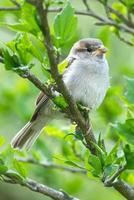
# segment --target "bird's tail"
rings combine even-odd
[[[28,122],[15,136],[12,140],[11,143],[12,148],[24,149],[29,150],[35,142],[38,137],[40,135],[41,129],[44,127],[39,128],[39,127],[40,126],[36,127],[37,126],[36,124],[32,122]]]

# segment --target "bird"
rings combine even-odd
[[[82,104],[83,106],[88,108],[91,110],[96,110],[102,103],[110,84],[109,71],[109,66],[105,54],[107,50],[103,43],[100,39],[92,38],[84,38],[74,43],[66,59],[67,63],[67,66],[62,76],[63,81],[73,99],[77,102]],[[15,136],[12,140],[11,143],[12,148],[16,148],[20,150],[27,149],[25,150],[30,150],[33,145],[39,136],[42,130],[52,119],[56,117],[55,112],[53,108],[54,104],[48,96],[41,91],[36,101],[36,107],[34,112],[30,120]],[[56,91],[53,92],[57,93]]]

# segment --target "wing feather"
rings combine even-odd
[[[49,100],[49,97],[44,93],[41,91],[38,96],[36,100],[36,107],[34,112],[31,118],[30,122],[32,122],[36,120],[40,111],[42,107],[42,105],[43,107],[45,103],[46,105]],[[73,62],[76,58],[72,57],[68,57],[70,58],[67,58],[68,63],[67,64],[65,68],[66,68],[64,72],[65,73],[67,69]]]

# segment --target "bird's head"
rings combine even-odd
[[[99,59],[100,60],[104,58],[104,54],[107,52],[107,48],[105,48],[101,40],[92,38],[86,38],[88,39],[84,39],[80,40],[74,44],[70,52],[70,55],[76,57],[76,58],[87,59],[92,59],[90,60],[94,59],[97,60]]]

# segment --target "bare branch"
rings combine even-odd
[[[95,24],[98,25],[103,25],[113,26],[117,28],[121,31],[130,34],[134,35],[134,24],[131,17],[129,11],[128,14],[128,19],[125,17],[119,12],[114,9],[108,5],[104,5],[103,1],[99,0],[96,0],[99,2],[103,4],[107,14],[108,11],[109,11],[113,13],[117,16],[122,20],[122,23],[119,23],[113,20],[107,15],[108,19],[102,16],[97,14],[97,13],[90,9],[89,4],[88,6],[87,0],[82,0],[85,6],[87,11],[77,10],[74,12],[78,15],[89,16],[94,18],[100,21]],[[20,5],[14,0],[10,0],[17,6],[15,7],[0,7],[0,11],[9,11],[20,10]],[[63,9],[61,8],[53,8],[51,9],[47,9],[47,11],[44,8],[44,11],[48,12],[59,12]],[[124,40],[122,39],[124,38],[119,37],[120,40],[131,46],[134,46],[131,42]],[[28,0],[33,4],[35,4],[36,1],[34,0]]]
[[[21,162],[33,164],[39,166],[41,166],[45,168],[56,169],[58,169],[66,171],[73,173],[79,173],[86,174],[87,172],[86,170],[78,168],[72,167],[73,168],[65,166],[57,164],[50,162],[44,162],[46,163],[42,162],[39,162],[32,159],[26,159],[18,158],[20,159],[16,159]]]
[[[94,18],[99,20],[100,21],[95,24],[98,25],[104,25],[113,26],[121,30],[122,31],[133,35],[134,34],[134,30],[133,29],[128,27],[123,24],[116,23],[116,22],[110,19],[107,19],[100,15],[99,15],[95,12],[90,9],[89,11],[85,11],[77,10],[76,9],[75,14],[80,15],[86,16],[90,16]],[[55,8],[51,9],[48,9],[47,12],[58,12],[62,10],[61,8]]]
[[[10,0],[11,2],[19,8],[20,6],[20,4],[15,0]]]
[[[30,190],[41,193],[45,195],[50,197],[55,200],[78,200],[77,198],[70,196],[65,192],[63,191],[59,191],[54,189],[42,184],[36,182],[30,179],[28,179],[26,183],[22,186],[28,187]]]
[[[90,9],[89,4],[88,6],[87,0],[82,0],[84,5],[85,5],[87,11],[91,10]]]
[[[21,75],[20,76],[24,78],[26,78],[31,82],[40,90],[45,93],[48,97],[53,98],[54,96],[51,90],[52,89],[46,86],[48,85],[43,84],[37,77],[28,70],[26,71]]]
[[[28,188],[33,191],[36,192],[40,193],[49,197],[55,200],[78,200],[80,199],[71,196],[65,192],[63,191],[54,189],[45,185],[39,183],[31,179],[22,180],[20,179],[15,179],[15,178],[11,176],[13,175],[5,174],[6,175],[2,176],[2,180],[5,182],[13,184],[18,184]]]
[[[0,11],[16,11],[21,9],[18,7],[0,7]]]
[[[127,40],[119,34],[118,33],[118,38],[125,43],[130,46],[134,47],[134,43],[131,42]]]
[[[0,6],[0,11],[15,11],[20,10],[21,7],[19,3],[15,0],[9,0],[16,6],[10,7],[5,7],[7,6],[1,7]]]
[[[113,187],[120,193],[125,197],[126,197],[127,200],[133,200],[134,198],[134,191],[133,187],[129,185],[123,181],[119,180],[117,180],[117,181],[113,183]]]

